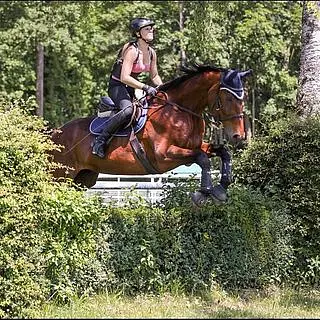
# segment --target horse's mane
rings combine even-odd
[[[208,71],[215,71],[222,72],[227,70],[227,69],[210,65],[206,64],[202,64],[200,65],[195,63],[190,66],[186,66],[186,65],[180,67],[180,71],[184,72],[183,73],[182,75],[161,85],[158,89],[162,91],[165,91],[172,88],[176,87],[185,81],[197,74]]]

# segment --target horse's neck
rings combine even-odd
[[[216,71],[210,71],[208,72],[200,73],[186,80],[178,86],[172,89],[168,89],[167,93],[169,100],[191,111],[200,115],[215,96],[217,92],[217,86],[219,85],[221,73]]]
[[[168,94],[168,100],[184,108],[189,110],[194,113],[201,114],[204,110],[207,104],[207,92],[204,88],[200,88],[188,87],[181,90],[181,89],[171,93],[170,91]]]

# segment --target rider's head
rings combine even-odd
[[[154,37],[153,30],[154,32],[154,27],[155,23],[151,20],[146,18],[136,18],[130,22],[130,29],[132,33],[132,36],[142,39],[148,43],[152,41]]]

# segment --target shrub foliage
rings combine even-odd
[[[292,268],[292,277],[296,278],[296,283],[320,284],[319,249],[320,227],[319,221],[320,211],[320,118],[316,116],[305,119],[295,117],[284,119],[272,125],[269,135],[255,140],[239,157],[235,164],[235,169],[237,181],[261,190],[267,196],[276,196],[287,202],[291,223],[292,242],[295,252],[295,262]]]
[[[55,297],[62,302],[75,293],[81,294],[86,290],[92,289],[103,284],[103,280],[107,278],[99,265],[95,262],[91,263],[91,257],[96,255],[97,245],[96,240],[100,231],[100,222],[103,217],[99,200],[95,198],[86,198],[82,191],[77,191],[67,183],[59,185],[51,181],[47,151],[54,147],[50,142],[44,132],[44,124],[40,119],[29,115],[16,107],[8,108],[2,107],[0,118],[1,137],[0,142],[0,317],[7,315],[11,316],[24,315],[29,307],[33,307],[50,297]]]
[[[239,186],[234,186],[231,192],[229,204],[220,206],[209,203],[200,209],[193,207],[191,202],[183,187],[179,185],[168,190],[162,205],[153,208],[146,206],[128,210],[114,207],[108,219],[114,234],[109,240],[112,255],[111,264],[120,283],[127,293],[132,293],[143,290],[161,291],[180,289],[184,291],[191,292],[207,289],[217,284],[227,289],[250,287],[258,288],[271,283],[284,281],[288,271],[287,267],[292,258],[291,254],[290,237],[287,231],[289,223],[285,207],[279,202],[274,203],[271,199],[264,198],[261,193]]]
[[[196,189],[195,181],[179,182],[176,186],[165,188],[163,201],[154,206],[137,197],[136,201],[129,199],[124,207],[101,204],[99,197],[88,197],[85,192],[74,187],[71,182],[57,183],[51,179],[48,151],[55,147],[50,141],[42,120],[27,113],[27,106],[2,106],[0,117],[0,211],[0,317],[27,316],[30,310],[49,298],[65,304],[73,296],[113,290],[131,294],[142,292],[184,291],[193,292],[219,285],[231,289],[242,287],[260,287],[273,282],[281,283],[287,279],[292,258],[289,229],[290,224],[284,203],[274,196],[264,197],[260,191],[235,184],[230,190],[230,199],[228,203],[220,206],[210,202],[200,209],[192,206],[188,193]]]

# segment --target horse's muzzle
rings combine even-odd
[[[246,146],[248,142],[245,138],[238,135],[237,136],[233,138],[234,142],[232,144],[235,149],[244,149]]]
[[[246,144],[245,136],[243,136],[238,133],[231,133],[229,136],[227,132],[226,134],[226,138],[230,145],[234,147],[236,149],[240,148],[239,149],[243,148]]]

